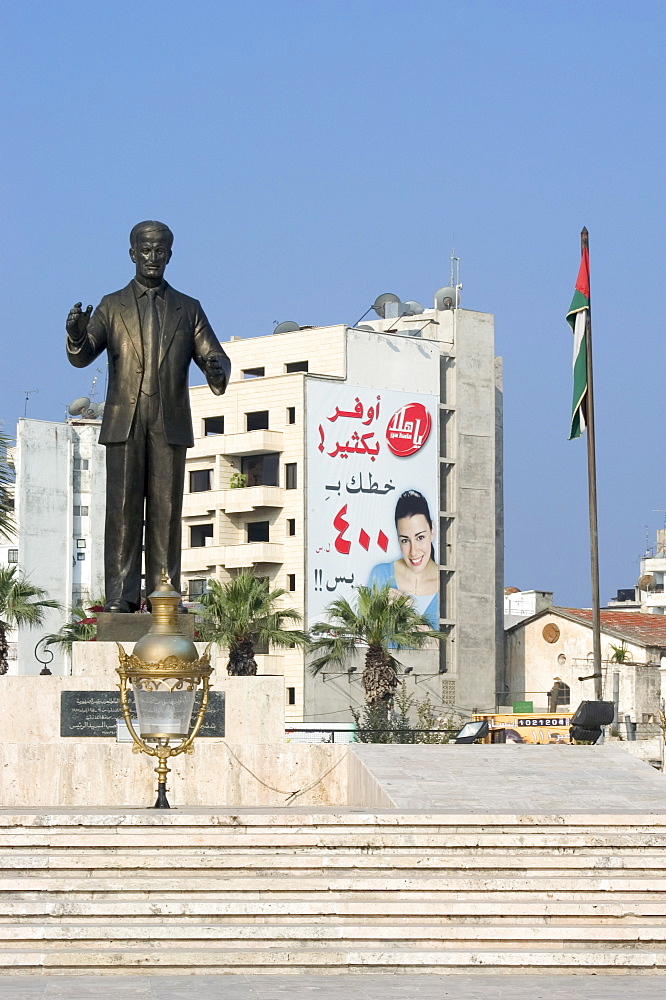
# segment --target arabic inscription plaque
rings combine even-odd
[[[60,736],[77,738],[100,737],[116,738],[116,720],[123,720],[118,691],[61,691],[61,717]],[[225,737],[225,713],[224,692],[210,691],[209,701],[204,722],[199,737]],[[136,717],[133,692],[128,692],[128,700],[132,717]],[[201,692],[197,692],[192,718],[193,725],[200,703]]]

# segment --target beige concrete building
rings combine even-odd
[[[225,346],[232,360],[232,376],[225,396],[214,397],[205,385],[191,388],[195,444],[188,454],[183,512],[183,578],[189,602],[195,602],[211,576],[224,581],[245,568],[287,591],[285,602],[301,611],[309,625],[320,614],[324,598],[353,595],[354,586],[368,581],[368,569],[385,555],[396,558],[394,511],[398,490],[427,483],[441,577],[436,622],[449,637],[440,652],[406,653],[407,681],[419,697],[429,690],[435,705],[464,710],[494,708],[502,647],[502,557],[503,539],[501,430],[502,406],[500,361],[494,357],[493,316],[460,309],[434,309],[416,315],[379,318],[360,327],[301,328],[252,339],[233,338]],[[334,677],[312,679],[298,650],[259,655],[259,672],[285,675],[286,719],[341,722],[350,717],[349,705],[363,701],[359,680],[346,671]],[[427,445],[419,438],[411,452],[387,441],[405,437],[409,414],[428,410]],[[330,472],[317,472],[317,462],[329,455]]]
[[[575,709],[581,701],[594,698],[592,619],[592,610],[550,607],[510,627],[506,633],[506,679],[508,690],[507,706],[516,701],[533,700],[535,711],[548,709],[548,695],[557,679],[560,683],[558,699],[560,710]],[[639,738],[651,735],[658,730],[658,712],[663,701],[662,680],[666,674],[666,626],[663,616],[627,611],[601,610],[602,687],[604,700],[617,700],[620,721],[627,716],[637,725]]]

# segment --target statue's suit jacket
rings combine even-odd
[[[190,447],[194,444],[188,389],[188,371],[192,359],[201,368],[212,391],[218,395],[225,391],[230,372],[230,361],[216,337],[198,301],[177,291],[165,283],[165,298],[159,349],[159,383],[164,433],[168,444]],[[91,317],[84,338],[80,341],[67,337],[67,356],[74,367],[84,367],[92,363],[106,348],[108,360],[108,388],[99,441],[103,444],[113,444],[128,441],[138,401],[144,369],[143,350],[139,313],[133,287],[131,282],[126,287],[103,298]],[[212,379],[206,369],[206,360],[217,358],[225,375],[222,379]]]

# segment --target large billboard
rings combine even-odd
[[[437,396],[307,379],[307,627],[325,618],[325,609],[335,598],[344,597],[354,603],[354,588],[374,582],[410,595],[417,610],[428,617],[432,628],[438,628],[438,403]]]

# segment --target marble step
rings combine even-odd
[[[412,849],[431,848],[441,850],[474,849],[519,850],[573,848],[591,849],[652,847],[656,849],[666,849],[666,830],[632,830],[594,826],[573,829],[549,828],[536,823],[532,828],[521,827],[480,829],[462,829],[443,825],[435,828],[379,825],[348,829],[332,827],[318,828],[309,826],[278,828],[244,827],[228,828],[193,828],[112,826],[48,828],[0,827],[0,843],[5,848],[51,848],[55,847],[104,848],[150,848],[157,842],[172,849],[219,848],[242,851],[264,849],[281,852],[293,849],[319,849],[332,847],[355,850],[364,847]]]
[[[605,894],[582,901],[576,896],[569,900],[548,899],[535,892],[533,896],[497,893],[479,900],[452,898],[427,900],[427,906],[419,899],[368,898],[336,899],[320,893],[310,899],[296,897],[287,899],[259,898],[246,894],[240,898],[188,899],[181,901],[151,895],[150,899],[126,901],[112,898],[78,899],[41,894],[37,899],[4,898],[0,900],[0,923],[52,921],[80,926],[88,920],[96,921],[105,920],[109,926],[118,921],[140,924],[150,922],[162,924],[165,919],[185,918],[188,923],[201,924],[209,920],[277,923],[355,921],[399,921],[403,925],[416,918],[418,923],[467,922],[487,923],[499,918],[506,924],[522,921],[537,922],[646,922],[654,921],[666,923],[666,900],[642,899],[614,894],[612,900]]]
[[[387,922],[359,923],[340,925],[305,924],[273,925],[247,923],[194,925],[170,921],[167,934],[164,926],[119,922],[113,925],[89,922],[84,925],[42,924],[0,925],[0,950],[12,944],[20,948],[29,948],[36,942],[48,943],[50,947],[67,948],[74,942],[83,950],[91,948],[132,949],[143,944],[158,949],[193,946],[201,949],[214,948],[247,947],[251,941],[265,948],[293,947],[310,948],[329,942],[344,942],[347,947],[390,947],[397,942],[420,948],[462,948],[480,945],[517,949],[541,944],[551,947],[606,946],[666,949],[666,926],[635,925],[606,927],[576,925],[506,926],[502,923],[480,925],[411,923],[407,925]]]
[[[597,874],[602,871],[666,872],[666,852],[638,851],[629,855],[603,852],[596,854],[542,853],[525,856],[517,854],[462,854],[455,856],[420,852],[392,853],[381,851],[364,852],[288,853],[276,854],[260,853],[232,854],[217,850],[183,852],[146,850],[135,852],[72,849],[68,851],[45,851],[41,853],[21,851],[0,853],[0,871],[6,877],[19,873],[27,874],[48,873],[71,877],[83,871],[102,873],[115,871],[124,874],[176,871],[183,877],[199,875],[203,865],[209,874],[239,875],[245,873],[263,877],[270,873],[283,872],[317,873],[326,870],[377,871],[392,870],[493,872],[497,874],[529,869],[541,876],[568,870],[581,874]]]
[[[208,874],[198,871],[194,877],[157,874],[152,876],[143,872],[132,877],[111,873],[104,875],[77,873],[73,878],[48,873],[45,877],[15,873],[0,876],[0,894],[58,893],[73,899],[77,895],[120,893],[128,895],[158,893],[179,896],[259,892],[263,895],[310,892],[372,893],[395,892],[436,894],[462,892],[476,893],[523,892],[562,893],[634,892],[663,894],[666,900],[666,880],[650,873],[646,874],[609,870],[594,872],[589,875],[565,872],[552,875],[512,872],[508,877],[492,874],[451,874],[440,876],[429,873],[407,874],[386,870],[375,876],[359,872],[342,873],[326,871],[312,875],[297,873],[273,874],[263,878],[259,888],[256,877]]]
[[[149,969],[151,975],[170,974],[187,971],[203,974],[297,974],[305,970],[311,973],[393,971],[397,972],[488,971],[514,971],[546,974],[553,971],[594,973],[627,971],[666,974],[666,950],[626,948],[594,948],[587,945],[583,947],[514,949],[494,947],[469,949],[459,948],[443,949],[346,947],[302,948],[233,948],[223,949],[134,947],[126,949],[8,949],[0,952],[0,968],[3,974],[51,972],[62,974],[107,974]]]
[[[408,828],[441,827],[474,830],[545,827],[555,829],[604,828],[611,832],[623,827],[633,831],[641,829],[666,832],[666,811],[650,810],[650,803],[645,812],[602,811],[603,794],[600,790],[597,808],[587,813],[576,813],[534,811],[527,813],[483,811],[475,812],[454,812],[449,810],[388,808],[374,809],[341,806],[302,808],[291,806],[241,807],[187,806],[165,811],[133,807],[54,807],[4,808],[0,814],[0,827],[51,828],[139,827],[186,828],[258,827],[281,829],[310,827],[348,829],[379,826]],[[653,775],[654,779],[662,782],[662,776]]]

